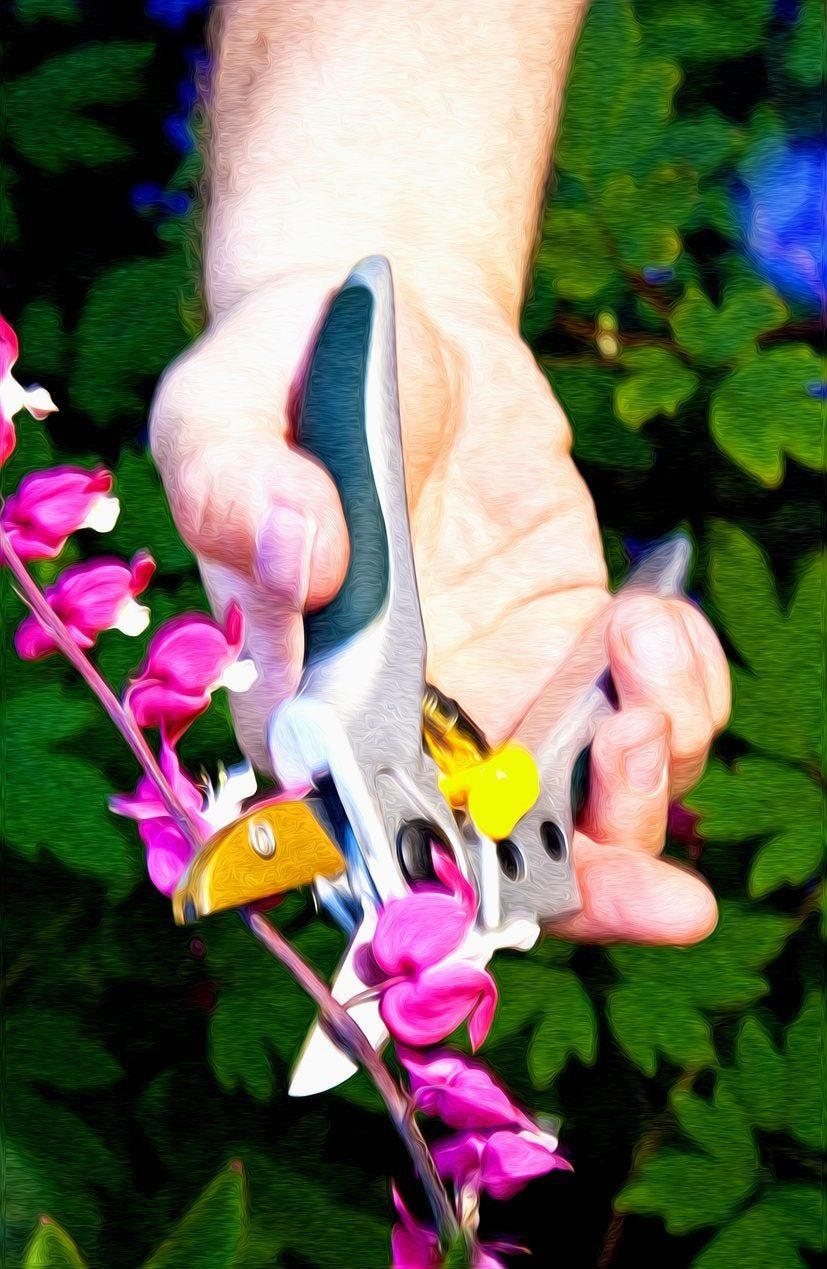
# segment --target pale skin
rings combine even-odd
[[[209,322],[205,335],[164,375],[152,410],[152,445],[179,529],[195,552],[215,611],[237,597],[248,619],[248,644],[262,671],[259,683],[235,705],[240,740],[255,762],[266,770],[265,724],[273,704],[295,690],[302,668],[302,613],[328,603],[344,579],[350,545],[337,492],[326,472],[291,442],[291,394],[331,294],[361,257],[381,252],[391,261],[397,295],[400,386],[409,511],[428,650],[428,679],[461,704],[494,743],[520,730],[540,704],[554,712],[561,668],[600,622],[621,708],[600,730],[593,747],[591,795],[574,843],[584,909],[548,932],[582,940],[690,944],[708,935],[716,923],[716,900],[700,876],[662,857],[668,805],[695,782],[730,709],[728,666],[713,631],[696,606],[680,600],[610,598],[594,506],[570,456],[570,426],[519,333],[518,325],[571,54],[585,8],[584,0],[228,0],[214,7],[212,38],[216,67],[211,108],[204,260]]]

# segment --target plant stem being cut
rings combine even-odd
[[[430,1203],[444,1247],[450,1246],[456,1239],[459,1229],[454,1211],[429,1150],[414,1117],[410,1098],[404,1093],[349,1012],[335,999],[326,984],[281,933],[258,913],[242,908],[239,914],[252,933],[287,970],[316,1004],[322,1027],[356,1064],[364,1068],[374,1083],[408,1151]],[[191,817],[180,802],[129,709],[118,698],[48,602],[12,546],[5,531],[0,526],[0,555],[15,579],[21,597],[101,703],[105,711],[134,754],[147,776],[154,782],[167,809],[195,853],[201,848],[202,838]]]

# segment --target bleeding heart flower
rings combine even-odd
[[[393,1259],[393,1269],[426,1269],[431,1266],[442,1266],[442,1260],[438,1237],[434,1230],[414,1218],[404,1203],[395,1186],[392,1186],[393,1199],[400,1221],[394,1228],[391,1235],[391,1243]]]
[[[118,499],[110,495],[112,484],[111,474],[102,467],[92,471],[66,466],[30,474],[22,480],[16,492],[7,499],[0,514],[0,520],[13,548],[24,561],[49,559],[59,555],[70,535],[80,529],[90,528],[100,532],[108,532],[113,528],[120,510]]]
[[[24,407],[35,419],[42,419],[57,409],[47,391],[42,388],[24,389],[13,376],[11,371],[18,358],[19,352],[18,340],[13,329],[4,318],[0,315],[0,466],[4,463],[15,449],[16,437],[13,418]]]
[[[135,597],[146,589],[155,568],[154,560],[146,553],[141,551],[127,564],[117,559],[105,558],[87,562],[66,569],[53,585],[46,588],[44,594],[54,612],[63,622],[79,647],[87,649],[93,646],[98,635],[105,630],[117,629],[128,635],[137,635],[147,628],[150,618],[149,609],[137,603]],[[15,648],[23,659],[38,659],[54,652],[58,647],[51,635],[32,614],[22,622],[15,635]]]
[[[543,1132],[535,1127],[530,1130],[501,1130],[488,1134],[472,1131],[461,1133],[435,1145],[433,1149],[434,1159],[441,1174],[450,1177],[458,1190],[468,1187],[477,1192],[484,1190],[497,1200],[510,1198],[532,1179],[556,1169],[571,1170],[571,1166],[557,1153],[558,1141],[552,1134]]]
[[[204,614],[185,614],[168,622],[157,631],[150,642],[145,663],[126,693],[126,701],[140,727],[158,727],[170,741],[176,740],[209,705],[212,693],[222,686],[234,691],[246,691],[258,677],[254,664],[250,659],[239,659],[244,639],[244,622],[240,608],[233,602],[227,613],[225,629]]]
[[[134,819],[138,824],[138,832],[146,849],[149,878],[158,890],[169,896],[174,892],[193,855],[191,843],[170,813],[153,780],[144,774],[133,795],[118,795],[109,800],[112,812]],[[204,794],[183,769],[174,749],[162,741],[159,758],[161,768],[182,807],[188,814],[201,841],[206,841],[212,833],[212,826],[203,814]]]
[[[369,979],[380,982],[380,1012],[391,1033],[405,1044],[419,1046],[440,1042],[467,1018],[472,1046],[477,1049],[487,1034],[493,1018],[497,997],[496,986],[487,971],[464,954],[476,918],[477,904],[474,889],[461,874],[454,861],[441,849],[433,850],[435,872],[446,889],[421,884],[403,898],[391,900],[380,912],[370,950],[375,969]]]
[[[450,1127],[465,1129],[489,1129],[499,1127],[517,1127],[536,1132],[536,1125],[509,1097],[484,1066],[457,1054],[446,1051],[428,1056],[407,1050],[398,1050],[399,1056],[409,1076],[417,1110],[438,1117]]]

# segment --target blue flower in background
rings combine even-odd
[[[149,17],[166,25],[173,28],[179,28],[183,26],[191,14],[206,10],[210,0],[147,0],[146,11]]]
[[[168,190],[154,182],[146,182],[134,187],[131,196],[132,206],[141,214],[158,214],[183,215],[191,208],[192,200],[185,192],[178,190]]]
[[[742,171],[744,191],[739,201],[746,248],[760,271],[785,296],[807,303],[827,307],[827,143],[821,140],[800,140],[791,142],[772,142],[757,152]]]

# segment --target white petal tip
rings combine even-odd
[[[94,503],[88,515],[80,527],[86,529],[90,529],[100,533],[108,533],[114,528],[120,513],[120,503],[118,498],[107,495],[101,495]]]
[[[250,659],[241,659],[231,664],[223,673],[217,685],[233,692],[247,692],[259,676],[254,662]]]
[[[149,608],[139,604],[133,599],[129,599],[122,608],[118,616],[118,620],[112,628],[120,631],[127,636],[134,637],[144,632],[149,625],[151,617]]]
[[[39,387],[22,391],[22,404],[35,419],[42,420],[50,414],[58,411],[58,407],[54,403],[48,391],[44,388]]]

